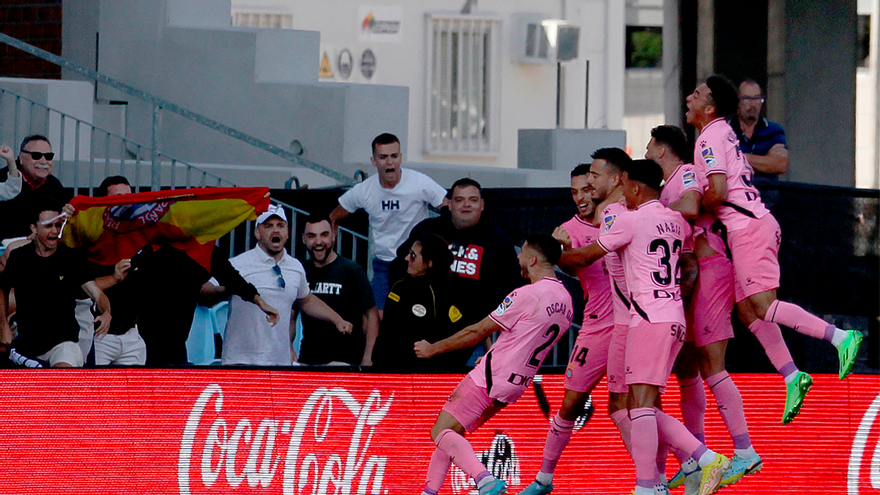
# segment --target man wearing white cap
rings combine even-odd
[[[285,247],[289,237],[289,228],[284,210],[280,207],[273,205],[258,217],[255,232],[257,247],[231,259],[231,263],[249,283],[253,284],[267,303],[278,310],[280,325],[268,322],[266,317],[258,307],[252,304],[247,304],[236,295],[231,298],[230,313],[223,344],[221,363],[225,365],[245,364],[250,365],[291,365],[295,359],[291,346],[290,320],[292,307],[295,302],[307,315],[333,323],[340,332],[348,333],[352,332],[352,324],[344,320],[324,302],[310,292],[304,269],[300,262],[288,254]]]

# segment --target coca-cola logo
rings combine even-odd
[[[878,395],[864,414],[854,438],[849,461],[847,483],[847,495],[854,495],[880,492],[880,421],[876,418],[880,412],[880,395]]]
[[[281,493],[288,495],[326,494],[357,495],[389,493],[383,486],[387,457],[370,454],[370,449],[377,426],[390,410],[394,393],[383,403],[379,390],[373,390],[362,403],[342,387],[316,389],[305,402],[295,420],[277,418],[223,417],[224,393],[219,385],[211,384],[204,389],[193,405],[183,431],[178,461],[178,484],[181,495],[208,493],[226,493],[239,487],[250,493]]]

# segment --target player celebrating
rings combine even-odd
[[[569,327],[572,320],[572,303],[570,295],[559,280],[555,278],[554,267],[562,252],[559,245],[550,235],[529,235],[518,257],[523,276],[530,280],[530,284],[512,291],[496,310],[481,321],[462,330],[449,338],[430,344],[425,340],[415,343],[414,350],[419,357],[428,358],[440,353],[473,346],[498,331],[499,335],[492,348],[481,361],[458,385],[441,411],[431,431],[432,438],[437,446],[430,460],[424,495],[437,495],[452,461],[475,480],[480,495],[493,495],[507,493],[506,483],[492,476],[476,456],[472,447],[463,436],[465,432],[473,432],[507,405],[512,404],[523,394],[548,353]]]
[[[862,333],[852,330],[842,330],[809,313],[797,305],[777,300],[776,291],[780,285],[780,269],[778,258],[781,236],[779,224],[762,202],[759,192],[752,184],[753,170],[741,151],[735,133],[723,118],[737,111],[738,95],[730,83],[718,76],[712,76],[686,99],[688,123],[695,125],[700,132],[695,153],[695,163],[708,180],[708,187],[701,201],[707,210],[715,213],[726,229],[728,245],[732,256],[735,279],[735,295],[739,316],[760,341],[772,363],[784,378],[787,385],[786,403],[782,421],[786,425],[798,414],[804,397],[812,383],[812,378],[795,367],[777,324],[787,326],[802,334],[829,341],[837,348],[839,359],[839,379],[843,379],[850,373],[863,338]]]
[[[622,179],[623,194],[628,211],[618,215],[611,228],[601,234],[597,241],[584,248],[565,252],[563,264],[589,265],[612,251],[618,251],[625,265],[625,274],[630,297],[632,319],[626,337],[625,378],[629,391],[631,427],[631,453],[636,466],[636,481],[635,495],[649,495],[665,490],[665,481],[658,472],[656,460],[660,440],[671,449],[686,452],[702,469],[698,495],[707,495],[714,492],[729,466],[728,458],[709,450],[679,422],[656,407],[685,336],[685,317],[676,267],[683,244],[692,231],[690,226],[679,213],[665,207],[658,201],[663,173],[659,166],[650,160],[636,160],[626,167]]]
[[[573,273],[579,279],[585,295],[585,304],[582,327],[574,344],[565,376],[565,394],[561,408],[552,421],[546,440],[541,468],[534,481],[518,495],[542,495],[551,493],[553,474],[563,450],[571,439],[574,424],[590,394],[605,374],[608,351],[614,324],[610,286],[604,262],[585,267],[577,267]],[[588,179],[591,168],[589,164],[581,164],[571,171],[571,194],[578,211],[576,215],[555,230],[553,236],[566,250],[586,246],[598,238],[599,230],[594,224],[596,205],[592,200],[591,189]]]
[[[696,220],[697,231],[693,241],[693,251],[699,265],[699,275],[694,292],[686,309],[688,324],[688,341],[694,343],[697,349],[696,359],[690,359],[694,353],[681,353],[675,366],[681,388],[681,405],[685,424],[696,438],[705,442],[704,423],[706,400],[702,376],[714,395],[723,420],[733,440],[735,453],[728,473],[722,482],[722,486],[736,482],[744,476],[760,470],[763,462],[752,446],[744,413],[741,394],[725,368],[725,357],[728,340],[735,335],[730,317],[734,306],[733,274],[732,265],[725,255],[723,240],[709,230],[716,219],[712,214],[699,215],[702,195],[707,183],[692,164],[685,164],[681,157],[690,155],[685,132],[676,126],[663,125],[652,129],[645,157],[661,165],[665,183],[660,194],[660,203],[681,213],[687,219]],[[675,488],[686,481],[691,491],[699,481],[697,466],[684,462],[683,469],[670,480],[669,488]]]

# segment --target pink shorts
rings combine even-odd
[[[486,389],[477,385],[470,376],[465,376],[453,392],[441,410],[451,415],[464,427],[467,432],[473,432],[491,418],[504,404],[489,397]]]
[[[642,320],[636,327],[630,327],[626,339],[626,369],[625,376],[627,385],[640,384],[655,385],[664,388],[672,371],[675,360],[683,345],[685,330],[685,326],[678,323],[650,323]]]
[[[704,258],[699,258],[699,276],[694,294],[688,308],[688,336],[692,334],[694,338],[687,338],[686,342],[694,341],[697,347],[703,347],[709,344],[733,338],[734,332],[731,317],[734,304],[734,281],[732,264],[722,253]]]
[[[778,289],[780,285],[780,268],[778,260],[778,254],[781,241],[781,230],[777,221],[770,213],[759,219],[750,219],[748,227],[727,233],[727,238],[733,261],[735,280],[735,295],[737,303],[755,294],[772,290]]]
[[[599,328],[582,327],[571,353],[565,376],[564,389],[579,392],[591,392],[606,373],[609,346],[611,342],[614,326],[607,326]]]
[[[628,326],[616,324],[613,329],[612,335],[607,355],[607,361],[608,389],[609,393],[626,394],[628,390],[625,379],[625,360],[627,340]]]

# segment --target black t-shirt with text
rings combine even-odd
[[[16,308],[16,320],[18,324],[18,335],[13,344],[17,351],[23,355],[33,357],[44,354],[63,341],[78,342],[79,327],[75,315],[76,298],[80,297],[82,285],[90,280],[89,271],[85,261],[79,253],[63,245],[59,245],[56,252],[47,257],[39,256],[33,243],[14,250],[9,256],[5,270],[0,278],[5,291],[15,288]]]
[[[366,342],[362,321],[365,312],[376,305],[370,284],[363,269],[353,261],[340,256],[327,266],[318,267],[310,260],[303,263],[311,292],[326,303],[344,319],[353,325],[353,333],[345,335],[339,332],[333,324],[313,318],[301,312],[303,331],[303,336],[299,361],[306,364],[324,364],[335,361],[357,365],[361,363]]]

